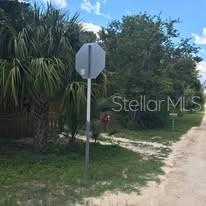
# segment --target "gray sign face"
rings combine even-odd
[[[105,51],[96,43],[87,43],[82,46],[76,55],[75,64],[76,71],[81,75],[83,79],[87,79],[89,78],[94,79],[98,78],[97,77],[102,71],[105,67]]]

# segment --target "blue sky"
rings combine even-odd
[[[180,18],[180,23],[177,28],[180,30],[182,37],[191,37],[195,44],[201,47],[200,55],[205,60],[199,64],[198,67],[205,80],[206,78],[206,0],[144,0],[40,0],[43,1],[50,1],[58,6],[63,8],[67,10],[72,13],[79,12],[81,18],[88,30],[92,30],[96,32],[101,26],[105,26],[114,19],[120,19],[124,15],[131,14],[135,14],[146,11],[150,14],[157,14],[161,13],[162,18],[166,19],[171,18]]]

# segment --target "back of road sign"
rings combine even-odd
[[[83,79],[88,79],[88,78],[92,79],[96,79],[97,77],[102,71],[105,67],[105,51],[96,43],[87,43],[82,46],[76,55],[75,64],[75,68],[77,72],[81,75]]]

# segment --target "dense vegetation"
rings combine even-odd
[[[199,95],[202,102],[202,88],[195,65],[202,59],[198,55],[198,48],[191,44],[189,39],[181,39],[179,33],[175,27],[177,20],[162,20],[160,16],[151,16],[145,13],[132,16],[124,16],[121,21],[112,21],[107,28],[103,28],[98,38],[92,33],[84,30],[77,14],[70,16],[66,13],[49,5],[43,8],[27,3],[2,0],[0,4],[0,86],[1,100],[8,97],[13,97],[15,104],[19,106],[26,101],[30,105],[30,109],[35,119],[35,131],[34,140],[36,149],[42,150],[47,146],[48,138],[48,105],[51,100],[57,100],[62,103],[60,121],[62,126],[70,136],[70,143],[74,142],[75,136],[83,124],[86,94],[86,84],[74,70],[74,60],[75,54],[84,42],[97,41],[105,48],[107,55],[107,61],[106,72],[99,77],[93,84],[93,118],[98,119],[101,111],[112,110],[113,104],[110,99],[115,95],[129,99],[137,99],[142,95],[146,95],[148,99],[166,99],[168,95],[174,100],[178,100],[182,96],[188,96],[187,105],[188,109],[194,107],[190,99],[194,95]],[[165,103],[160,112],[137,111],[119,112],[116,118],[121,126],[135,129],[161,127],[165,124],[168,114]],[[95,127],[99,124],[94,123]]]
[[[1,98],[13,97],[17,106],[25,102],[29,103],[33,115],[35,119],[35,133],[34,137],[36,149],[42,150],[46,147],[48,140],[48,104],[51,99],[57,99],[62,100],[63,107],[61,119],[64,119],[64,124],[68,124],[69,131],[73,140],[77,127],[80,123],[81,118],[79,117],[84,107],[85,95],[85,84],[74,70],[74,56],[82,44],[84,40],[94,39],[94,34],[84,32],[77,13],[71,17],[50,5],[45,8],[38,7],[37,5],[32,6],[26,3],[20,3],[16,1],[1,1],[0,6],[0,46],[1,50],[0,57],[0,86]],[[100,76],[100,82],[102,81]],[[64,102],[66,105],[64,108]]]
[[[175,27],[178,20],[162,20],[160,16],[151,16],[144,13],[132,16],[124,16],[121,21],[114,21],[106,28],[104,28],[101,34],[101,39],[107,51],[107,69],[113,73],[112,80],[112,95],[118,95],[129,100],[133,100],[137,99],[141,96],[145,96],[149,99],[164,100],[169,97],[175,102],[182,96],[186,96],[186,107],[191,108],[194,106],[191,102],[191,97],[196,95],[200,97],[199,102],[202,102],[202,89],[201,84],[198,78],[198,73],[196,69],[197,63],[202,60],[198,55],[198,48],[194,45],[190,43],[190,39],[182,39],[179,32]],[[120,117],[122,117],[124,126],[131,128],[144,128],[159,127],[165,124],[168,114],[167,105],[163,105],[161,112],[134,111],[122,112]]]

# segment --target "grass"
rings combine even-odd
[[[150,180],[158,181],[158,175],[163,173],[161,169],[163,164],[161,160],[154,156],[145,158],[144,156],[116,146],[109,146],[96,144],[91,144],[90,167],[90,175],[89,182],[85,182],[83,178],[84,152],[84,144],[78,141],[71,150],[67,151],[63,145],[55,144],[50,144],[48,154],[40,154],[33,152],[31,146],[22,144],[13,143],[11,141],[6,144],[5,142],[0,145],[0,206],[14,206],[18,205],[25,206],[56,205],[60,206],[73,205],[77,201],[81,201],[86,197],[97,196],[108,190],[113,191],[120,191],[129,192],[134,190],[137,191]],[[176,120],[176,128],[174,132],[168,127],[158,129],[131,131],[123,129],[115,135],[122,137],[138,140],[153,141],[159,142],[167,144],[171,141],[177,141],[181,135],[193,126],[199,126],[204,113],[193,113],[191,114],[186,114]],[[159,138],[152,138],[157,135]],[[168,151],[162,152],[168,154]]]
[[[134,140],[141,140],[146,141],[157,142],[165,144],[170,144],[168,143],[178,141],[181,136],[188,131],[191,127],[198,126],[200,125],[204,114],[203,112],[199,112],[197,113],[185,113],[182,117],[178,117],[175,121],[175,128],[174,132],[171,128],[171,119],[168,123],[164,128],[156,129],[136,130],[120,129],[116,134],[115,132],[115,136],[120,137],[126,138]]]
[[[36,206],[41,205],[72,205],[76,200],[81,201],[83,197],[95,196],[99,195],[108,190],[123,191],[129,192],[146,184],[148,180],[158,180],[157,175],[163,172],[161,170],[162,163],[154,157],[145,160],[142,156],[122,148],[114,146],[91,145],[90,179],[88,184],[84,182],[83,175],[84,149],[84,143],[78,142],[72,152],[64,151],[60,148],[52,146],[53,148],[48,154],[42,155],[33,153],[31,149],[22,145],[19,147],[9,146],[1,148],[0,163],[0,206],[28,205],[32,205]]]

